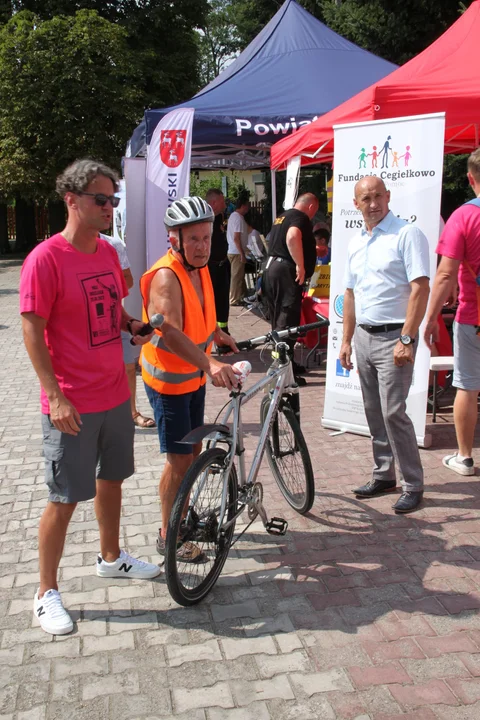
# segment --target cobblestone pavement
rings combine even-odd
[[[428,490],[423,510],[409,517],[394,516],[391,496],[366,503],[355,500],[350,489],[369,478],[371,457],[368,439],[351,435],[333,435],[320,427],[325,371],[311,371],[308,385],[301,393],[303,427],[310,447],[315,473],[317,498],[310,517],[300,518],[284,503],[265,466],[262,471],[268,513],[287,517],[291,526],[285,538],[273,538],[256,526],[232,552],[217,587],[203,604],[190,609],[178,608],[168,595],[164,582],[110,581],[95,576],[98,535],[91,502],[80,506],[73,517],[61,566],[60,585],[64,601],[77,623],[73,635],[54,638],[42,632],[32,620],[32,601],[37,582],[37,524],[45,502],[37,383],[23,347],[17,311],[19,260],[0,261],[1,398],[0,497],[0,719],[186,718],[193,720],[341,719],[346,720],[478,720],[480,714],[480,501],[478,477],[462,479],[441,466],[441,455],[455,446],[451,415],[442,412],[433,431],[433,448],[422,452]],[[125,485],[121,534],[124,549],[142,558],[158,561],[153,544],[159,523],[157,485],[161,464],[155,431],[136,431],[136,473]],[[232,327],[238,338],[259,334],[267,325],[236,308]],[[250,438],[258,434],[259,397],[246,408],[245,427]],[[208,388],[208,420],[213,421],[227,394]],[[144,393],[140,390],[141,408],[148,409]],[[263,367],[253,353],[256,373]]]

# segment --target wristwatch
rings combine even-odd
[[[410,336],[411,335],[405,334],[400,336],[400,342],[404,345],[410,345],[414,343],[415,341],[415,339]]]

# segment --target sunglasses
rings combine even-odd
[[[109,196],[102,194],[97,194],[85,192],[79,192],[78,195],[81,195],[93,197],[96,205],[100,207],[104,207],[109,200],[112,207],[117,208],[120,202],[120,198],[114,195]]]

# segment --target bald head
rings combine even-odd
[[[318,210],[319,206],[319,202],[316,196],[312,193],[307,193],[301,194],[294,205],[295,209],[301,210],[302,212],[306,213],[310,220],[312,219]]]
[[[390,193],[381,179],[375,176],[363,177],[355,186],[354,191],[354,205],[362,213],[367,229],[370,230],[381,222],[389,211]]]

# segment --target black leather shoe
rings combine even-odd
[[[392,507],[396,513],[409,513],[415,511],[419,506],[423,498],[423,491],[415,492],[408,491],[402,493],[400,497],[397,501]]]
[[[307,384],[307,382],[305,378],[299,375],[294,375],[294,378],[295,382],[298,386],[299,387],[305,387]]]
[[[370,498],[387,493],[393,492],[396,490],[396,486],[395,482],[391,483],[372,479],[364,485],[353,490],[354,494],[363,498]]]

